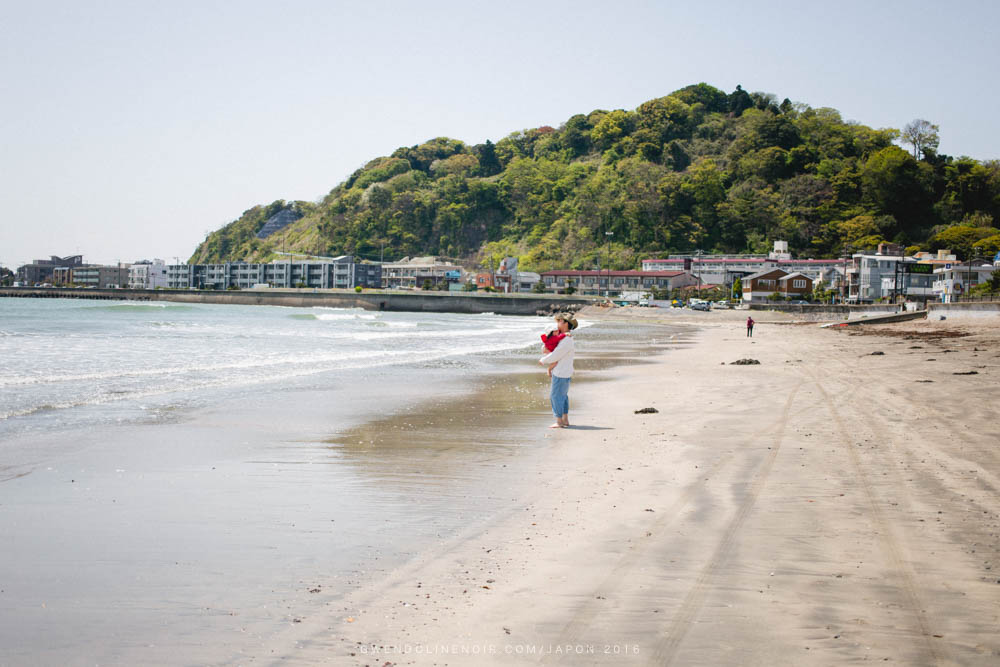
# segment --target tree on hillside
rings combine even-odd
[[[939,126],[922,119],[915,119],[904,127],[902,134],[902,141],[912,146],[914,159],[919,159],[929,152],[936,152],[939,145]]]
[[[502,169],[502,165],[497,157],[494,144],[488,139],[483,146],[478,147],[480,173],[484,176],[490,176],[499,173]]]
[[[1000,252],[1000,233],[997,233],[975,242],[973,245],[973,252],[978,255],[989,256],[993,256]]]
[[[749,94],[743,90],[741,86],[737,85],[736,90],[729,95],[729,111],[738,117],[747,109],[753,107],[753,101]]]
[[[976,227],[958,225],[946,229],[931,237],[930,246],[932,251],[945,248],[949,249],[961,260],[965,260],[975,255],[973,247],[978,242],[989,238],[1000,233],[997,229],[992,228]]]
[[[900,232],[912,235],[918,234],[920,228],[927,224],[933,200],[933,175],[931,167],[925,163],[916,161],[899,147],[891,146],[876,153],[863,165],[861,181],[863,200],[878,211],[892,216],[900,223],[898,228],[884,230],[889,238]]]
[[[642,256],[699,249],[709,252],[768,252],[774,239],[785,239],[796,256],[840,257],[851,246],[860,251],[886,240],[930,251],[935,233],[937,246],[972,249],[981,254],[996,246],[1000,223],[1000,162],[937,155],[937,127],[927,121],[914,121],[904,143],[898,130],[845,121],[836,109],[809,107],[772,94],[736,90],[729,94],[703,83],[650,99],[633,110],[594,110],[569,117],[564,124],[521,129],[497,141],[471,145],[442,136],[372,159],[315,203],[279,201],[254,207],[204,240],[191,261],[269,261],[283,251],[332,256],[346,254],[370,257],[391,256],[446,255],[466,264],[490,255],[518,256],[525,271],[602,266],[637,269]],[[271,236],[256,237],[272,216],[291,207],[303,217]],[[615,233],[609,251],[605,231]]]

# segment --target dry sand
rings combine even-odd
[[[904,665],[1000,665],[1000,447],[997,434],[1000,327],[926,321],[839,331],[786,323],[791,318],[761,313],[753,340],[746,339],[741,312],[666,314],[650,311],[641,315],[700,324],[691,344],[655,358],[655,363],[609,369],[610,382],[577,384],[571,390],[573,428],[547,433],[551,444],[531,488],[514,509],[423,554],[378,582],[330,605],[330,615],[306,619],[273,642],[253,662],[303,664],[420,665],[618,664],[631,665],[837,665],[868,661]],[[729,365],[748,356],[761,365]],[[633,414],[643,407],[656,407],[657,414]]]

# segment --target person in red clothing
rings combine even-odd
[[[555,350],[561,340],[566,337],[567,333],[562,333],[557,330],[552,330],[547,333],[540,336],[547,351],[551,352]]]
[[[577,327],[577,321],[567,312],[555,316],[558,330],[542,336],[543,341],[550,352],[538,361],[547,368],[552,384],[550,392],[550,400],[556,420],[549,428],[566,428],[570,426],[568,414],[569,410],[568,390],[573,373],[573,363],[575,344],[570,332]],[[558,334],[559,340],[554,339]]]
[[[747,337],[752,337],[753,327],[755,322],[752,317],[748,316],[746,324],[747,328]]]
[[[548,353],[552,353],[558,346],[560,342],[569,334],[560,332],[558,329],[554,329],[545,334],[541,334],[542,341],[545,348]],[[553,369],[557,365],[557,361],[548,365],[548,374],[551,378]]]

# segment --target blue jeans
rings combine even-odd
[[[551,384],[550,399],[553,412],[556,418],[560,418],[568,414],[569,409],[568,392],[571,378],[563,378],[553,375]]]

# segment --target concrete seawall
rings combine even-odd
[[[867,325],[884,324],[914,320],[925,319],[927,315],[927,311],[921,310],[911,311],[877,314],[862,318],[847,319],[841,322],[834,322],[823,325],[823,328],[834,327],[859,326]]]
[[[373,291],[358,293],[346,291],[278,290],[202,291],[184,290],[86,289],[60,288],[0,288],[0,297],[45,298],[68,298],[106,300],[165,301],[188,303],[314,307],[359,308],[378,311],[462,313],[473,314],[489,312],[508,315],[536,315],[539,311],[550,312],[565,309],[569,306],[585,306],[594,302],[592,298],[555,295],[508,295],[484,293],[396,292]]]
[[[990,318],[1000,321],[1000,301],[985,301],[981,302],[928,303],[928,320],[939,320],[942,315],[950,320],[955,319],[981,319]]]

